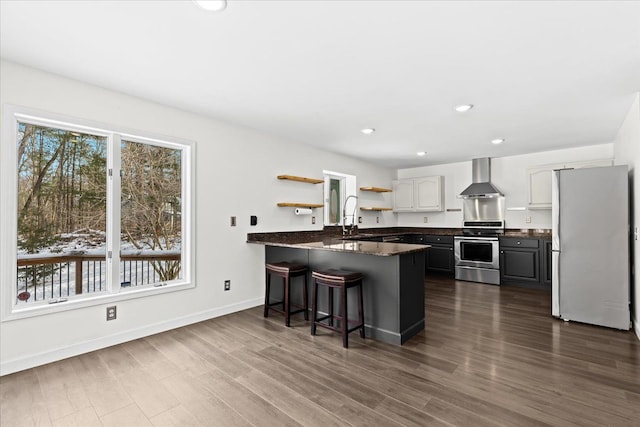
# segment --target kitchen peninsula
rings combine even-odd
[[[425,319],[424,286],[425,260],[425,251],[431,246],[425,245],[384,242],[360,241],[357,237],[346,240],[323,233],[305,232],[293,233],[250,233],[246,242],[265,245],[265,263],[286,261],[309,265],[310,271],[333,268],[357,271],[364,274],[363,290],[366,336],[391,344],[400,345],[424,329]],[[318,304],[321,311],[326,310],[327,304],[326,295],[320,292]],[[356,308],[349,305],[349,312],[354,313]],[[300,296],[293,294],[292,299],[297,300]]]

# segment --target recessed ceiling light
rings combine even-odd
[[[424,151],[417,152],[417,155],[420,156],[425,156],[426,154],[426,152],[425,151]]]
[[[207,11],[221,11],[225,9],[227,5],[227,0],[191,0],[201,8]]]
[[[367,135],[371,134],[375,132],[375,129],[373,128],[365,128],[361,130],[362,133]]]
[[[463,104],[455,107],[455,110],[458,112],[466,112],[473,108],[473,105],[471,104]]]
[[[502,138],[497,138],[492,140],[491,139],[491,143],[497,145],[502,143],[506,140]]]

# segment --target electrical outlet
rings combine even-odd
[[[424,218],[424,223],[428,223],[428,218],[426,215]]]
[[[316,218],[314,215],[311,219],[312,224],[316,224]]]
[[[376,217],[376,223],[379,223],[379,217]]]
[[[111,306],[106,308],[106,319],[107,321],[114,320],[117,318],[117,307],[115,306]]]
[[[230,290],[230,286],[231,282],[230,280],[225,280],[224,283],[224,289],[225,291],[229,291]]]
[[[526,216],[525,218],[525,222],[527,223],[531,223],[531,216]]]
[[[235,227],[236,225],[236,216],[231,216],[230,219],[230,226]]]
[[[360,215],[358,218],[358,222],[360,225],[363,221],[362,217]]]

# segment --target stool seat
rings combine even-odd
[[[278,262],[274,263],[266,263],[266,269],[276,272],[287,273],[293,273],[305,271],[307,270],[307,267],[303,265],[286,262]]]
[[[344,270],[332,269],[326,269],[328,270],[316,271],[311,272],[313,278],[321,279],[327,281],[332,281],[345,283],[350,282],[361,280],[363,277],[362,273]]]
[[[365,329],[363,305],[363,293],[362,289],[363,277],[363,273],[337,269],[327,269],[312,271],[313,286],[312,297],[312,314],[311,335],[316,335],[316,330],[318,326],[337,332],[342,334],[343,347],[348,349],[348,333],[359,330],[361,338],[365,338]],[[348,314],[347,290],[351,288],[357,288],[357,300],[358,316],[357,321],[349,321]],[[327,314],[318,318],[318,286],[323,286],[327,288],[328,292],[327,309]],[[339,292],[341,306],[339,315],[334,315],[333,308],[333,290],[338,288]],[[334,320],[340,321],[340,327],[334,327]],[[353,327],[349,327],[350,322],[357,324]]]
[[[285,325],[289,328],[291,315],[302,312],[306,321],[308,318],[308,303],[307,276],[308,268],[304,265],[286,262],[265,263],[266,277],[266,282],[264,312],[264,318],[269,317],[269,311],[273,310],[284,314],[285,318]],[[302,291],[303,305],[292,304],[290,296],[291,280],[296,277],[303,277]],[[271,274],[283,278],[283,299],[280,301],[270,302],[271,284]],[[300,308],[296,310],[291,310],[292,305]],[[282,309],[275,308],[282,305]]]

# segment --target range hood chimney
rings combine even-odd
[[[503,195],[491,182],[491,167],[490,158],[484,158],[472,159],[472,183],[458,196],[462,198],[487,198],[503,196]]]

